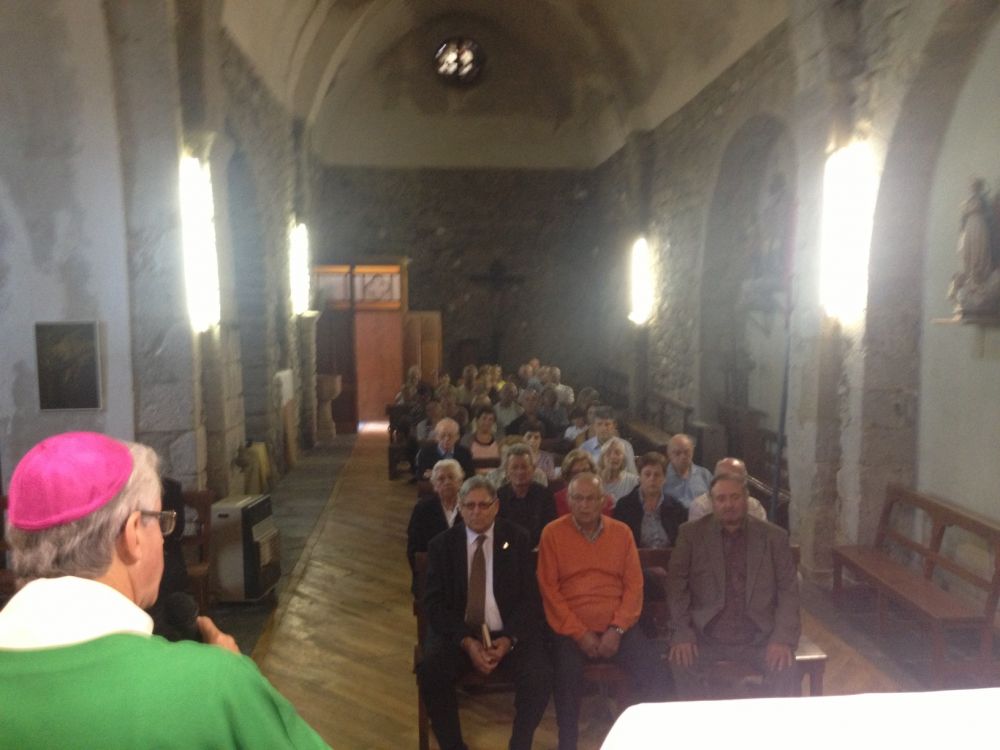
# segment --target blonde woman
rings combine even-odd
[[[627,455],[624,443],[620,438],[611,437],[601,448],[597,462],[598,473],[602,480],[605,491],[613,497],[615,503],[634,489],[640,483],[637,475],[626,470]]]

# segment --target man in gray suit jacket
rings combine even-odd
[[[745,476],[723,474],[713,477],[710,489],[714,514],[682,525],[670,561],[667,584],[671,623],[670,659],[679,696],[683,699],[707,697],[710,667],[719,661],[738,662],[763,675],[763,693],[774,695],[795,694],[794,654],[801,631],[797,575],[786,532],[777,526],[748,516],[748,491]]]

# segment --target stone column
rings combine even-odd
[[[162,471],[190,487],[204,487],[206,465],[205,436],[202,423],[198,352],[187,315],[181,235],[178,178],[183,139],[174,27],[174,3],[169,0],[138,0],[103,4],[110,38],[122,156],[127,221],[131,308],[130,314],[136,412],[136,439],[154,447],[162,458]]]
[[[297,316],[298,332],[298,346],[299,362],[298,371],[301,385],[300,408],[300,430],[303,447],[310,448],[316,444],[317,434],[317,364],[316,332],[319,313],[315,311],[309,311]]]

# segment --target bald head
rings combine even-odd
[[[715,467],[714,476],[728,475],[729,476],[738,476],[746,478],[748,474],[745,463],[740,459],[732,457],[727,457],[718,461]]]
[[[603,491],[601,479],[598,475],[589,472],[585,472],[575,476],[570,482],[567,489],[567,498],[571,513],[578,526],[588,533],[595,531],[600,522],[600,518],[603,502]]]
[[[667,447],[667,455],[671,465],[678,476],[683,477],[687,477],[691,469],[693,458],[694,441],[689,436],[680,433],[673,436],[669,441]]]

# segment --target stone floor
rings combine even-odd
[[[355,440],[354,435],[336,436],[332,444],[304,451],[294,469],[279,480],[270,492],[273,516],[281,534],[281,560],[282,576],[273,593],[257,603],[214,604],[208,612],[221,628],[235,637],[244,653],[252,652],[275,609],[279,597],[287,585],[291,574],[301,557],[305,545],[330,497],[341,470],[351,454]]]

